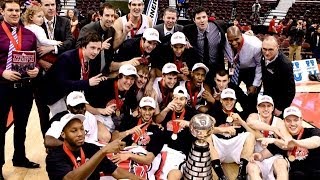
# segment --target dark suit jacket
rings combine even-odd
[[[221,34],[221,39],[218,48],[219,48],[217,52],[219,53],[217,57],[217,65],[219,66],[214,68],[223,68],[224,66],[224,48],[226,41],[226,39],[224,35],[225,33],[221,27],[215,22],[208,22],[215,24],[218,28]],[[183,31],[183,32],[186,36],[189,42],[193,47],[197,47],[198,46],[197,39],[198,30],[196,25],[195,24],[192,24],[184,26]],[[204,62],[206,65],[210,67],[210,71],[213,65],[212,64],[208,64]]]
[[[154,25],[154,29],[156,29],[159,33],[159,38],[161,42],[161,46],[162,45],[166,46],[171,44],[170,41],[172,35],[171,34],[166,36],[164,33],[164,23],[160,23],[162,24],[159,24],[155,26]],[[181,33],[183,29],[183,26],[181,25],[176,24],[174,27],[174,32],[180,31]]]
[[[78,39],[76,43],[76,47],[80,47],[81,41],[86,35],[89,32],[97,32],[102,38],[103,36],[102,41],[103,41],[111,37],[113,38],[108,42],[112,45],[109,49],[104,51],[105,57],[105,67],[102,72],[102,73],[107,74],[109,73],[109,67],[114,57],[114,52],[113,45],[115,33],[115,29],[112,27],[108,28],[105,32],[101,27],[99,21],[96,22],[91,22],[91,23],[84,26],[80,31],[80,33]],[[96,58],[92,61],[90,61],[90,72],[89,77],[95,76],[96,75],[100,73],[101,61],[101,54],[100,54],[96,56]]]
[[[80,63],[78,49],[73,49],[68,51],[67,51],[59,56],[57,61],[52,66],[48,71],[46,75],[47,79],[46,83],[47,103],[49,105],[54,103],[58,100],[67,95],[73,91],[88,90],[89,86],[89,80],[80,80],[81,76],[81,65]]]
[[[68,50],[72,49],[74,46],[74,39],[72,35],[71,30],[70,20],[64,17],[56,16],[56,21],[54,27],[54,39],[58,41],[62,41],[63,43],[63,45],[59,46],[58,49],[58,53],[59,55]],[[48,38],[48,34],[47,30],[45,22],[44,24],[43,22],[42,27],[45,31]]]

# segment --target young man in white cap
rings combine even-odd
[[[90,143],[96,144],[99,142],[104,144],[109,142],[111,138],[111,135],[107,128],[92,114],[86,110],[86,104],[88,104],[84,96],[84,94],[78,91],[72,91],[67,97],[66,104],[69,111],[64,111],[57,114],[49,120],[51,121],[51,126],[46,133],[44,139],[44,143],[46,148],[53,148],[59,146],[64,142],[60,138],[61,133],[62,129],[59,124],[61,119],[64,115],[69,113],[76,114],[82,114],[86,117],[83,123],[86,132],[85,137],[85,142]]]
[[[209,140],[211,157],[212,161],[212,166],[220,179],[225,179],[225,176],[223,172],[221,167],[221,163],[230,163],[234,162],[239,164],[239,170],[237,178],[239,180],[246,180],[246,167],[248,163],[249,159],[253,152],[254,148],[255,141],[255,137],[253,131],[241,117],[239,113],[235,107],[236,98],[235,91],[229,88],[226,88],[221,93],[221,104],[213,107],[212,110],[212,115],[216,120],[215,126],[217,126],[215,134],[211,135],[213,141]]]
[[[153,85],[153,91],[152,96],[156,101],[158,105],[158,112],[164,109],[169,103],[172,98],[172,94],[173,90],[176,86],[177,85],[178,77],[177,77],[179,72],[176,65],[172,63],[168,63],[163,66],[162,71],[162,77],[159,77],[154,80]],[[158,114],[157,111],[156,114]]]
[[[100,172],[107,174],[112,174],[113,177],[117,179],[139,179],[138,177],[118,167],[108,159],[106,158],[106,154],[119,152],[124,146],[124,142],[119,139],[112,142],[100,149],[99,147],[92,144],[84,143],[85,135],[85,131],[82,123],[85,119],[85,116],[80,114],[75,115],[73,114],[67,114],[60,120],[60,125],[62,129],[61,135],[64,139],[63,144],[51,150],[48,154],[46,158],[46,170],[50,179],[100,179]]]
[[[130,39],[141,36],[147,28],[151,28],[152,26],[152,19],[148,16],[142,14],[144,10],[144,1],[142,0],[129,0],[128,2],[129,14],[128,14],[117,19],[114,23],[114,28],[116,33],[115,36],[114,45],[113,43],[114,49],[117,49],[125,40]]]
[[[163,147],[164,143],[164,133],[160,126],[157,125],[153,120],[153,116],[155,111],[156,103],[154,99],[150,97],[143,97],[139,104],[139,117],[128,116],[126,119],[113,134],[112,137],[114,139],[120,136],[127,136],[123,140],[125,141],[127,146],[137,145],[144,148],[139,153],[127,152],[120,153],[115,155],[110,158],[114,163],[119,163],[127,160],[131,160],[141,165],[148,165],[148,168],[152,168],[148,173],[148,179],[153,179],[155,171],[158,169],[159,164],[160,156],[160,152]],[[134,166],[134,163],[129,165]]]
[[[187,100],[188,94],[186,88],[182,86],[177,86],[173,92],[173,98],[172,100],[165,109],[161,111],[157,118],[157,123],[161,123],[164,128],[165,126],[165,134],[164,138],[166,142],[167,146],[163,147],[162,153],[164,153],[166,158],[163,158],[162,161],[164,161],[164,166],[160,170],[160,179],[171,179],[174,177],[178,179],[182,178],[182,174],[179,170],[182,164],[186,159],[186,157],[191,149],[192,142],[196,139],[191,135],[189,128],[189,122],[196,112],[192,107],[187,106]],[[174,169],[178,171],[169,172]]]
[[[196,63],[192,68],[191,77],[190,81],[180,81],[180,86],[182,86],[186,88],[188,93],[188,98],[187,96],[188,101],[188,105],[195,110],[197,110],[200,112],[204,113],[208,111],[209,107],[209,103],[214,103],[215,101],[211,93],[211,91],[210,87],[206,84],[204,82],[206,78],[206,76],[209,71],[209,69],[202,63]]]
[[[157,47],[158,43],[161,43],[159,39],[159,34],[157,30],[153,28],[149,28],[144,30],[144,32],[142,37],[135,38],[127,40],[120,46],[118,51],[114,58],[115,60],[111,63],[110,67],[110,71],[117,71],[121,65],[126,64],[130,64],[134,66],[136,66],[142,64],[147,66],[151,63],[152,59],[151,54],[153,50]]]
[[[89,89],[89,91],[85,94],[87,99],[90,104],[87,107],[89,112],[100,117],[104,119],[104,123],[112,134],[116,126],[119,126],[125,115],[128,115],[136,109],[137,103],[134,92],[131,88],[135,81],[137,77],[137,72],[135,67],[129,64],[125,64],[120,67],[119,72],[118,78],[114,79],[109,79],[104,81],[94,88]]]
[[[280,154],[287,158],[290,162],[289,179],[294,180],[306,179],[315,180],[320,179],[320,166],[319,162],[320,158],[320,130],[317,128],[304,128],[302,125],[303,120],[301,111],[296,106],[290,106],[284,110],[283,117],[284,115],[284,122],[286,129],[292,136],[292,138],[285,141],[281,139],[270,138],[266,138],[262,139],[262,144],[270,144],[268,147],[259,153],[255,153],[252,157],[252,160],[257,160],[261,161],[275,154]]]
[[[250,114],[247,120],[248,125],[255,131],[255,135],[256,139],[262,138],[263,137],[268,138],[266,137],[280,138],[285,139],[290,137],[289,133],[286,131],[283,120],[273,115],[274,105],[273,99],[267,95],[258,95],[257,106],[258,113],[254,113]],[[267,179],[271,180],[276,178],[279,179],[288,179],[288,173],[287,162],[282,155],[276,155],[271,157],[260,162],[261,161],[250,162],[247,166],[247,173],[251,180],[260,179]],[[260,141],[257,141],[255,147],[255,152],[260,152],[265,148],[261,145]]]

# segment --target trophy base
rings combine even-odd
[[[184,167],[183,175],[185,180],[212,180],[211,159],[209,149],[209,145],[207,142],[198,144],[197,141],[192,145],[192,148],[189,154],[187,159],[185,169]]]

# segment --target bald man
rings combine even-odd
[[[256,111],[257,97],[260,90],[262,74],[261,69],[261,62],[260,64],[262,54],[261,51],[262,43],[257,37],[244,34],[241,33],[240,29],[236,26],[232,26],[227,29],[227,39],[233,51],[233,60],[229,69],[229,73],[231,78],[231,82],[238,85],[242,82],[246,83],[248,97],[251,99],[249,104],[251,105],[247,111],[251,113]]]
[[[274,115],[279,116],[277,117],[282,117],[282,113],[285,108],[290,106],[295,95],[296,90],[295,89],[295,85],[292,64],[284,54],[279,50],[279,46],[276,39],[272,36],[267,36],[262,43],[262,50],[263,56],[261,61],[262,73],[262,80],[264,88],[264,94],[272,97],[274,101]]]

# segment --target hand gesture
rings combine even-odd
[[[275,142],[275,138],[260,138],[258,139],[257,140],[257,141],[261,141],[261,144],[263,148],[266,148],[269,144],[273,144]]]
[[[21,79],[21,74],[18,72],[10,70],[4,70],[2,76],[4,78],[10,81],[17,81]]]
[[[140,61],[138,61],[142,58],[140,57],[134,57],[136,58],[132,58],[132,59],[128,61],[128,63],[134,66],[136,66],[140,65]]]
[[[108,42],[113,38],[111,37],[107,39],[102,43],[102,49],[104,50],[108,50],[111,46],[112,45]]]
[[[127,160],[131,158],[130,157],[131,153],[129,152],[121,152],[117,154],[116,154],[109,159],[114,163],[117,164],[119,163]]]
[[[185,65],[184,67],[180,68],[180,72],[181,71],[183,75],[188,76],[190,73],[188,68],[189,67]]]
[[[124,31],[126,35],[128,33],[134,28],[134,25],[130,19],[129,19],[125,25]]]
[[[100,114],[109,116],[113,114],[114,112],[115,114],[116,104],[112,104],[103,109],[99,109],[99,112]]]
[[[143,126],[147,125],[147,122],[143,123],[132,128],[133,129],[128,130],[129,135],[130,134],[134,134],[135,132],[139,137],[142,133],[142,130],[141,130]]]
[[[90,86],[94,86],[98,85],[101,81],[107,80],[107,77],[103,76],[101,73],[95,76],[90,78],[89,80],[89,84]]]
[[[27,74],[28,74],[30,78],[34,78],[38,75],[39,71],[39,70],[36,66],[34,69],[28,70],[27,69]]]
[[[202,95],[203,98],[207,101],[212,103],[216,101],[215,100],[211,93],[209,91],[205,90]]]
[[[214,96],[215,100],[220,101],[220,96],[221,92],[219,92],[215,89],[217,88],[213,88],[214,93],[213,94],[213,98]]]
[[[226,126],[228,127],[224,127],[224,133],[230,134],[232,136],[236,135],[236,128],[240,128],[242,126]]]
[[[194,47],[189,43],[191,42],[187,42],[186,45],[186,49],[189,49]]]
[[[180,127],[182,128],[189,127],[190,122],[185,120],[173,120],[174,122],[178,122]]]
[[[167,106],[165,109],[169,112],[170,111],[174,111],[176,107],[176,103],[175,100],[172,100]]]
[[[249,162],[260,161],[264,160],[263,159],[262,155],[259,153],[253,153],[249,159]]]
[[[231,117],[232,117],[234,122],[236,123],[240,123],[241,118],[242,119],[238,113],[231,113]]]
[[[123,149],[125,146],[125,142],[121,141],[123,139],[119,138],[115,140],[111,142],[110,142],[105,146],[101,149],[104,154],[112,153],[116,153]]]

